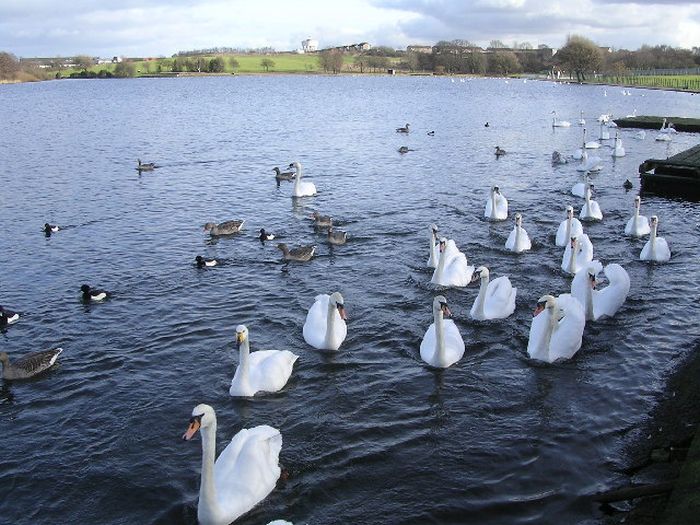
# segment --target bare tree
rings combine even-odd
[[[324,50],[318,54],[319,65],[327,72],[339,73],[341,71],[343,63],[343,55],[341,52],[334,50]]]
[[[20,71],[20,64],[16,57],[12,54],[5,52],[0,52],[0,79],[10,79],[14,78],[16,74]]]
[[[75,62],[78,68],[86,70],[96,64],[93,58],[85,55],[80,55],[75,57]]]

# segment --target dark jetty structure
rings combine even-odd
[[[656,159],[648,159],[639,166],[642,190],[646,192],[674,195],[694,200],[700,200],[700,144],[664,160]]]

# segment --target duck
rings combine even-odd
[[[216,266],[219,262],[215,259],[206,259],[201,256],[202,255],[197,255],[195,259],[196,264],[197,268],[212,267]]]
[[[566,246],[562,259],[561,267],[563,271],[571,275],[575,275],[577,271],[583,267],[593,259],[593,246],[589,238],[586,234],[572,235],[570,241]]]
[[[279,167],[275,167],[271,170],[275,172],[275,178],[279,187],[281,181],[290,181],[294,180],[295,176],[295,172],[292,171],[282,172]]]
[[[657,237],[658,225],[659,221],[657,216],[655,215],[650,217],[650,237],[643,248],[640,254],[640,260],[648,261],[663,262],[670,260],[671,254],[667,241],[662,237]]]
[[[581,223],[578,219],[574,217],[574,211],[572,206],[566,206],[566,219],[560,223],[556,235],[556,245],[562,247],[568,245],[572,237],[577,237],[583,234],[583,228]]]
[[[7,352],[0,352],[0,364],[2,364],[2,377],[6,380],[16,380],[27,379],[37,375],[51,368],[56,362],[63,349],[59,347],[50,350],[35,352],[26,355],[11,363]]]
[[[439,255],[439,240],[438,236],[439,230],[437,224],[432,224],[429,226],[430,252],[429,258],[427,263],[427,267],[432,268],[436,268],[438,263]]]
[[[429,136],[435,136],[435,132],[436,131],[432,130],[425,133]]]
[[[236,330],[236,341],[239,354],[239,365],[236,370],[228,393],[234,397],[251,397],[260,392],[278,392],[286,385],[291,375],[294,364],[299,356],[287,350],[259,350],[250,354],[249,339],[249,331],[245,325],[237,325]]]
[[[505,248],[516,253],[521,253],[530,250],[532,246],[531,241],[527,232],[522,226],[522,216],[520,213],[516,213],[515,218],[515,225],[505,243]]]
[[[633,188],[633,183],[628,179],[627,178],[623,184],[623,188],[627,190],[629,190]]]
[[[634,211],[632,216],[628,221],[623,232],[627,235],[638,237],[648,235],[651,231],[647,217],[643,216],[639,214],[641,205],[641,196],[636,196],[634,200]]]
[[[259,237],[258,237],[261,242],[264,242],[269,240],[273,240],[275,237],[275,235],[271,233],[266,232],[265,228],[261,228],[259,232]]]
[[[506,151],[499,146],[495,146],[495,154],[497,158],[501,156],[506,154]]]
[[[452,239],[449,240],[443,237],[439,242],[439,249],[440,255],[438,260],[438,264],[433,273],[431,280],[433,284],[450,287],[463,287],[468,285],[471,281],[474,270],[474,266],[469,265],[465,254],[460,251]]]
[[[405,127],[400,127],[396,128],[396,132],[399,133],[409,133],[409,127],[410,127],[409,123],[406,123]]]
[[[332,226],[329,226],[327,234],[327,239],[330,244],[335,245],[342,245],[346,243],[347,239],[347,232],[339,230],[336,231]]]
[[[399,153],[404,154],[414,150],[409,148],[406,146],[401,146],[398,150]]]
[[[498,186],[493,186],[490,192],[489,198],[487,200],[484,215],[487,219],[495,221],[507,219],[508,211],[508,200],[502,195]]]
[[[333,220],[331,216],[325,216],[316,211],[315,211],[310,215],[313,220],[313,226],[319,228],[323,228],[332,226]]]
[[[4,328],[19,321],[21,315],[17,312],[9,310],[0,305],[0,329]]]
[[[551,159],[553,165],[567,164],[568,160],[564,157],[557,151],[553,151]]]
[[[447,368],[459,361],[465,352],[465,345],[461,335],[456,325],[452,319],[445,319],[446,316],[451,316],[446,297],[439,295],[433,299],[433,322],[426,331],[420,345],[420,357],[430,366],[436,368]]]
[[[580,212],[579,217],[580,219],[593,221],[594,220],[603,220],[603,215],[597,202],[591,199],[592,185],[588,184],[585,191],[585,202]]]
[[[346,313],[344,305],[344,300],[339,291],[331,294],[320,294],[315,297],[314,302],[308,311],[303,327],[303,337],[307,343],[317,349],[337,351],[345,340],[347,335]]]
[[[151,171],[158,167],[155,163],[142,163],[140,159],[136,159],[138,163],[136,169],[138,171]]]
[[[488,123],[487,121],[484,125],[484,127],[488,128],[489,127],[490,127],[489,121]]]
[[[488,267],[480,266],[474,273],[472,281],[480,280],[480,287],[478,295],[471,308],[470,315],[473,319],[478,320],[503,319],[509,317],[515,311],[515,301],[517,289],[513,287],[507,276],[502,276],[490,281],[490,273]]]
[[[584,311],[585,319],[589,321],[596,321],[603,317],[613,317],[625,301],[630,289],[630,278],[625,269],[617,263],[610,264],[604,267],[599,261],[595,260],[587,264],[576,273],[571,285],[571,295],[579,301]],[[596,276],[603,271],[610,284],[601,290],[595,288],[599,283]]]
[[[86,284],[82,284],[80,289],[82,294],[81,293],[81,297],[84,302],[99,302],[104,300],[109,297],[109,293],[103,290],[100,290],[93,288]]]
[[[549,295],[545,295],[539,298],[533,317],[529,333],[527,352],[530,358],[544,362],[551,363],[572,358],[580,348],[582,343],[582,337],[585,325],[585,315],[579,302],[569,294],[563,294],[556,297]]]
[[[615,145],[612,154],[612,156],[616,158],[625,156],[626,154],[624,147],[622,146],[622,142],[619,136],[619,131],[616,132],[615,141]]]
[[[267,425],[263,425],[241,430],[237,433],[215,461],[217,420],[214,408],[205,404],[199,404],[193,409],[187,430],[182,437],[185,441],[190,441],[199,430],[202,435],[202,459],[201,476],[197,514],[198,522],[202,525],[227,525],[248,512],[267,497],[276,486],[277,481],[280,477],[279,455],[282,447],[282,437],[279,430]]]
[[[288,261],[296,261],[305,262],[310,260],[313,256],[315,252],[316,246],[312,245],[307,245],[291,249],[291,251],[285,243],[278,243],[277,248],[281,250],[283,254],[283,258]]]
[[[49,236],[53,233],[59,232],[61,228],[57,225],[53,225],[48,223],[45,223],[43,230],[46,235]]]
[[[557,120],[557,116],[556,111],[552,111],[553,118],[552,119],[552,127],[563,127],[567,128],[571,126],[571,122],[562,120]]]
[[[292,197],[298,197],[315,196],[317,192],[315,185],[311,182],[301,181],[302,175],[302,167],[300,162],[296,161],[289,165],[289,168],[295,168],[295,178]]]
[[[246,220],[230,220],[218,224],[209,222],[204,225],[204,231],[208,231],[211,236],[231,235],[240,232]]]

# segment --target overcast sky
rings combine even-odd
[[[642,44],[664,44],[689,48],[700,45],[700,1],[662,0],[647,1],[601,0],[395,0],[202,0],[0,0],[0,51],[8,51],[20,57],[87,54],[97,56],[168,56],[180,51],[221,46],[250,48],[270,46],[278,50],[299,49],[301,40],[308,37],[316,38],[322,47],[366,41],[372,44],[403,48],[410,44],[432,44],[440,40],[465,39],[486,47],[490,40],[499,39],[509,45],[515,41],[561,47],[568,34],[581,34],[603,45],[637,50]]]

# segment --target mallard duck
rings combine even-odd
[[[212,267],[216,266],[219,262],[215,259],[206,259],[201,256],[202,255],[197,255],[195,259],[197,268]]]
[[[290,261],[299,261],[303,262],[308,261],[312,258],[315,252],[316,247],[312,245],[308,245],[295,248],[290,250],[285,243],[281,243],[276,246],[283,252],[283,256],[285,260]]]
[[[339,230],[338,231],[334,231],[333,227],[329,225],[327,237],[330,244],[339,245],[345,244],[347,240],[347,232]]]
[[[63,349],[61,348],[57,348],[50,350],[37,352],[26,355],[17,360],[13,363],[10,362],[8,354],[4,352],[0,352],[0,363],[3,367],[2,377],[7,380],[26,379],[37,375],[53,366]]]
[[[108,298],[109,294],[105,291],[92,288],[87,284],[83,284],[80,289],[82,293],[81,297],[84,302],[97,302],[102,301]]]
[[[209,222],[204,225],[204,231],[209,231],[210,235],[214,236],[223,235],[228,235],[237,233],[241,230],[245,220],[232,220],[230,221],[226,221],[218,224]]]

